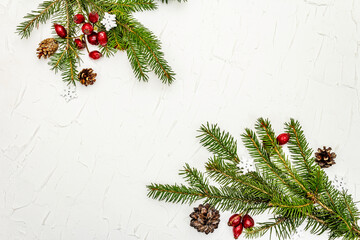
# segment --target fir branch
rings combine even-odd
[[[329,230],[328,225],[325,221],[318,217],[312,214],[307,214],[307,223],[305,227],[305,231],[306,231],[310,229],[310,232],[313,234],[317,234],[319,235],[323,233],[328,230]],[[324,218],[324,215],[321,217]]]
[[[109,13],[115,14],[118,13],[126,13],[137,12],[142,11],[153,10],[157,9],[157,4],[152,0],[118,0],[118,1],[112,4],[112,8]]]
[[[277,217],[279,218],[274,218],[274,222],[269,222],[260,224],[260,226],[249,229],[245,229],[246,234],[245,236],[250,239],[262,237],[264,235],[269,231],[270,231],[270,235],[272,235],[273,230],[278,239],[285,239],[290,238],[295,231],[296,229],[303,221],[301,221],[293,222],[290,218],[284,217]]]
[[[71,17],[74,13],[72,7],[74,3],[72,0],[63,0],[62,5],[62,10],[58,12],[56,18],[57,22],[61,22],[65,27],[67,31],[67,35],[66,39],[56,38],[60,45],[58,53],[54,54],[51,58],[49,64],[55,72],[60,71],[62,72],[61,75],[64,81],[74,84],[78,79],[78,73],[77,66],[80,60],[79,51],[72,40],[72,36],[74,36],[74,24]]]
[[[303,181],[299,175],[297,174],[296,170],[291,167],[291,163],[286,158],[284,153],[277,142],[274,130],[273,130],[269,121],[262,118],[258,118],[255,129],[256,128],[258,133],[261,137],[266,145],[272,149],[274,154],[275,154],[278,161],[277,167],[287,174],[289,176],[292,178],[292,182],[295,182],[304,192],[308,194],[309,192],[305,186],[304,185]]]
[[[153,10],[157,9],[157,4],[153,1],[155,0],[116,0],[118,1],[111,0],[113,1],[105,0],[84,0],[86,1],[97,11],[103,14],[106,12],[113,14],[120,15],[124,15],[129,14],[135,12],[151,10]]]
[[[162,201],[185,204],[183,203],[191,204],[199,200],[204,199],[208,202],[222,210],[226,211],[227,210],[238,211],[241,209],[246,209],[249,203],[258,205],[263,207],[259,208],[264,209],[264,204],[261,200],[244,198],[239,192],[234,191],[234,189],[229,190],[229,188],[219,189],[213,186],[209,187],[209,192],[205,193],[194,188],[176,184],[172,185],[167,184],[163,185],[159,184],[152,184],[147,186],[148,192],[148,197]],[[255,207],[252,211],[256,211]],[[247,209],[250,211],[252,209]]]
[[[312,151],[308,145],[301,127],[297,121],[291,119],[290,123],[285,125],[291,136],[291,154],[294,158],[294,167],[276,141],[275,134],[268,120],[260,118],[256,125],[257,134],[250,129],[246,129],[243,135],[243,141],[256,163],[258,172],[251,172],[244,174],[235,166],[233,159],[237,155],[233,138],[227,133],[222,131],[215,125],[201,126],[203,145],[216,155],[206,163],[206,175],[186,165],[183,174],[190,187],[174,185],[165,185],[155,184],[148,186],[149,196],[156,199],[174,202],[191,203],[198,200],[204,200],[222,210],[230,210],[234,212],[248,212],[254,214],[260,214],[267,211],[276,216],[273,222],[263,223],[252,229],[246,229],[247,237],[252,238],[262,236],[267,232],[274,233],[280,239],[288,239],[298,226],[307,220],[306,229],[315,234],[321,234],[328,230],[330,240],[340,237],[344,239],[360,239],[360,229],[357,223],[360,214],[351,196],[345,191],[340,192],[332,185],[324,171],[315,165],[314,158],[309,155]],[[210,185],[210,179],[220,184],[220,188]]]
[[[269,204],[269,200],[260,197],[252,196],[248,194],[244,191],[245,192],[239,191],[238,187],[230,186],[224,186],[219,189],[212,186],[208,186],[211,190],[212,197],[206,199],[205,201],[209,203],[220,210],[227,211],[236,212],[240,212],[252,214],[260,214],[266,212],[270,208]]]
[[[293,161],[303,178],[305,178],[315,170],[312,170],[319,167],[311,160],[313,157],[313,152],[308,143],[306,139],[303,131],[299,122],[293,119],[291,119],[289,123],[285,123],[286,131],[291,136],[288,143],[288,147],[292,157]]]
[[[147,82],[149,78],[147,74],[149,71],[147,66],[146,57],[144,54],[143,49],[133,42],[131,41],[127,41],[128,46],[127,55],[134,73],[135,75],[139,80]],[[129,37],[128,33],[126,33],[126,37]]]
[[[168,0],[161,0],[163,4],[164,3],[168,3],[170,1]],[[188,0],[176,0],[179,2],[186,2]]]
[[[271,212],[275,215],[281,215],[288,218],[293,219],[297,219],[306,217],[307,214],[311,214],[313,212],[314,208],[314,204],[313,202],[306,199],[299,198],[295,199],[294,197],[289,198],[285,196],[281,196],[283,197],[277,199],[273,198],[269,204],[272,208],[271,207]]]
[[[264,189],[262,189],[257,186],[252,184],[246,177],[246,175],[240,175],[235,171],[226,167],[226,165],[222,159],[221,158],[213,157],[215,158],[210,158],[208,163],[206,165],[206,169],[210,177],[216,181],[223,185],[236,184],[236,186],[240,188],[245,185],[246,186],[253,190],[252,194],[254,195],[252,196],[259,196],[259,193],[265,194],[267,197],[271,196],[270,189],[268,191]]]
[[[341,194],[341,198],[342,198],[348,211],[348,216],[351,220],[353,222],[352,225],[357,228],[358,226],[357,221],[358,223],[360,213],[359,212],[356,206],[352,200],[351,195],[348,195],[346,191],[343,191]]]
[[[235,163],[240,163],[239,158],[237,155],[237,142],[233,138],[228,132],[222,131],[220,129],[217,125],[210,125],[208,122],[206,125],[202,125],[199,131],[201,133],[196,137],[200,138],[200,143],[211,152],[217,156],[221,158],[233,161]]]
[[[254,131],[245,128],[245,132],[242,136],[243,142],[245,146],[248,150],[250,155],[254,158],[254,160],[259,168],[265,172],[270,176],[272,176],[274,181],[276,181],[280,184],[284,184],[284,189],[289,193],[292,189],[290,185],[289,181],[281,170],[271,161],[270,156],[268,152],[265,147],[261,145]]]
[[[184,178],[190,185],[191,186],[204,193],[205,194],[209,194],[209,190],[210,191],[207,186],[209,185],[209,181],[208,180],[204,175],[204,174],[194,168],[191,168],[187,163],[184,168],[179,174],[184,177]]]
[[[161,50],[161,44],[154,34],[146,28],[139,22],[129,15],[117,13],[117,23],[120,27],[122,33],[125,37],[128,47],[128,57],[135,74],[139,80],[147,81],[148,79],[147,73],[149,67],[156,74],[163,83],[170,84],[175,80],[175,74],[164,58],[164,54]],[[100,12],[105,12],[106,9],[92,0],[86,0]],[[155,9],[157,5],[151,5],[152,1],[146,1],[150,4],[136,5],[137,6],[148,6]],[[118,2],[123,8],[126,5],[122,5]],[[132,10],[138,9],[136,7]]]
[[[141,49],[145,58],[147,62],[147,66],[153,70],[154,72],[163,83],[170,84],[174,81],[175,74],[164,58],[164,54],[160,49],[160,43],[156,37],[146,28],[140,23],[133,18],[129,16],[124,17],[121,21],[116,21],[119,25],[128,31],[128,37],[127,39],[129,44],[136,45],[138,49]],[[133,68],[134,71],[137,71],[137,68]]]
[[[78,11],[79,9],[80,13],[83,8],[80,2],[80,0],[76,0],[76,3],[78,7]]]
[[[147,187],[149,191],[148,193],[148,197],[162,201],[177,203],[183,203],[181,204],[187,203],[191,204],[196,201],[207,197],[208,196],[204,194],[195,190],[184,185],[167,185],[154,184],[147,186]]]
[[[50,19],[51,15],[55,13],[58,9],[62,0],[54,0],[52,1],[45,1],[39,5],[38,10],[35,11],[35,10],[30,13],[23,18],[27,19],[27,20],[21,23],[17,28],[17,34],[18,34],[23,38],[29,38],[31,33],[34,28],[39,26],[39,24],[43,24],[47,22],[46,21]]]
[[[79,26],[75,24],[72,18],[75,13],[82,13],[87,15],[92,11],[97,11],[101,19],[106,13],[115,14],[118,27],[107,31],[108,39],[108,46],[99,46],[99,49],[104,56],[108,57],[113,56],[118,50],[127,50],[127,55],[136,77],[140,80],[148,81],[148,71],[153,71],[163,83],[170,84],[175,80],[175,74],[165,59],[161,47],[161,43],[154,34],[133,18],[131,14],[135,12],[153,10],[157,9],[157,2],[154,0],[54,0],[50,1],[45,1],[39,5],[38,10],[32,12],[25,17],[25,21],[17,27],[17,33],[23,38],[28,38],[34,28],[38,26],[40,23],[44,23],[52,17],[52,21],[62,25],[66,28],[68,35],[65,43],[60,39],[60,45],[57,53],[52,56],[49,63],[55,72],[62,71],[63,80],[74,83],[77,79],[77,68],[80,62],[79,52],[72,39],[79,36],[74,34],[76,30],[80,30]],[[100,21],[93,25],[100,31],[105,30]]]

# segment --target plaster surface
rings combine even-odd
[[[98,81],[91,87],[77,86],[78,98],[67,103],[62,96],[64,86],[60,76],[51,71],[45,60],[37,60],[35,52],[38,43],[51,35],[51,23],[42,26],[32,34],[30,39],[22,40],[14,33],[23,16],[39,4],[41,0],[0,0],[0,26],[2,31],[0,44],[0,240],[171,240],[232,239],[232,233],[226,222],[231,213],[223,213],[219,229],[209,236],[198,233],[189,226],[189,216],[193,206],[171,204],[148,199],[145,186],[151,182],[164,183],[183,182],[177,171],[187,162],[201,170],[210,154],[201,146],[196,138],[198,128],[207,121],[218,124],[238,139],[239,155],[247,156],[239,138],[245,127],[252,127],[259,116],[270,118],[276,131],[282,132],[283,123],[291,117],[300,120],[312,147],[332,146],[337,155],[337,164],[327,171],[331,177],[337,175],[345,177],[349,190],[356,200],[360,200],[359,152],[360,118],[359,46],[360,42],[360,1],[352,0],[192,0],[182,4],[175,2],[160,6],[157,11],[137,13],[136,17],[161,39],[166,58],[177,74],[177,81],[171,86],[164,85],[152,74],[148,83],[140,82],[135,79],[125,53],[95,62],[84,58],[83,67],[92,67],[98,74]],[[327,239],[326,235],[315,237],[302,232],[301,239]],[[263,217],[255,217],[256,221],[267,220]],[[268,234],[261,239],[270,239]]]

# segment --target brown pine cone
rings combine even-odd
[[[336,164],[334,160],[336,158],[336,154],[333,152],[331,152],[332,148],[331,147],[327,148],[324,145],[323,149],[319,148],[318,147],[318,151],[315,154],[315,162],[317,162],[321,168],[327,168],[335,164]]]
[[[78,76],[80,83],[86,86],[91,85],[92,85],[96,82],[96,78],[97,74],[93,72],[93,69],[89,68],[85,68],[80,72]]]
[[[198,232],[202,232],[206,234],[213,233],[216,228],[217,230],[220,220],[220,216],[219,211],[218,211],[214,208],[209,205],[211,204],[205,204],[205,206],[201,204],[196,208],[194,208],[194,212],[190,214],[191,219],[190,226],[194,227]]]
[[[53,38],[49,38],[44,40],[39,44],[39,46],[37,49],[37,54],[39,59],[42,57],[47,58],[54,54],[57,51],[58,47],[58,42]]]

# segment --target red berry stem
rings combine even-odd
[[[66,39],[76,39],[81,37],[82,35],[74,37],[66,37]]]
[[[85,34],[83,34],[83,41],[84,39],[86,49],[89,55],[90,52],[88,48],[88,46]]]

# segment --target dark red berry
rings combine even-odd
[[[241,222],[241,215],[239,214],[235,214],[230,217],[228,222],[228,226],[232,226],[234,227],[240,224]]]
[[[93,12],[89,13],[89,21],[92,23],[97,23],[99,19],[99,16],[97,12]]]
[[[89,57],[95,60],[96,60],[102,57],[102,54],[98,51],[93,51],[89,53]]]
[[[106,32],[102,31],[97,34],[97,39],[100,44],[100,45],[105,46],[107,45],[108,40]]]
[[[92,32],[91,34],[87,36],[87,39],[90,44],[94,45],[98,45],[99,43],[97,38],[97,34],[96,32]]]
[[[246,228],[250,228],[254,226],[254,221],[252,217],[246,214],[243,218],[242,223],[243,227]]]
[[[82,32],[86,35],[90,35],[93,31],[94,30],[92,25],[90,23],[87,23],[83,24],[82,28]]]
[[[84,40],[76,39],[74,41],[78,49],[84,49],[86,46],[86,44]]]
[[[80,24],[85,22],[85,17],[81,14],[76,14],[74,17],[74,21],[76,24]]]
[[[287,133],[284,133],[280,134],[277,138],[277,142],[278,140],[279,145],[283,145],[287,143],[289,141],[290,137],[291,136]]]
[[[233,228],[233,234],[235,239],[239,239],[238,238],[241,234],[243,230],[243,226],[240,222],[240,224]]]
[[[65,28],[61,25],[57,24],[54,24],[54,26],[55,30],[59,37],[64,38],[67,36],[67,32]]]

